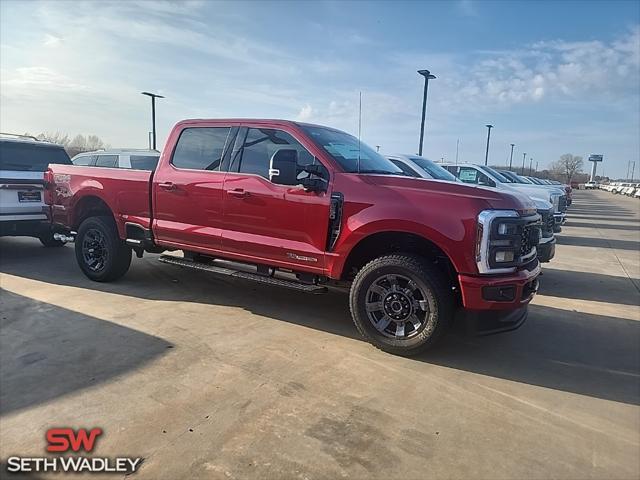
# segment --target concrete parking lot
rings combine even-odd
[[[489,478],[639,478],[640,470],[640,201],[599,191],[577,191],[567,224],[558,238],[557,258],[545,265],[539,294],[531,307],[528,322],[516,332],[483,338],[447,337],[440,349],[411,360],[384,354],[358,338],[349,315],[346,295],[313,296],[162,265],[153,254],[134,261],[128,276],[114,284],[96,284],[85,278],[77,267],[72,246],[50,251],[34,239],[0,238],[2,302],[0,345],[0,458],[45,454],[44,430],[52,426],[101,427],[105,430],[94,453],[101,456],[143,456],[138,478]]]

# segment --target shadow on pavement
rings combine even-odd
[[[170,344],[159,338],[122,326],[35,300],[0,289],[2,304],[0,343],[0,414],[4,415],[10,412],[46,402],[57,397],[90,387],[137,368],[165,353]]]
[[[515,332],[463,341],[451,338],[442,347],[423,357],[423,361],[449,367],[533,385],[636,405],[640,403],[640,322],[598,315],[587,314],[532,304],[527,322]]]
[[[516,332],[472,339],[449,335],[441,347],[415,360],[528,384],[632,404],[640,403],[640,322],[534,305],[527,323]],[[136,298],[232,306],[266,317],[354,339],[359,338],[350,318],[347,295],[334,292],[324,295],[310,295],[238,280],[223,279],[204,272],[190,271],[158,263],[152,256],[134,262],[128,275],[120,281],[108,284],[94,283],[85,278],[76,266],[72,248],[66,247],[55,252],[38,247],[37,240],[33,243],[1,241],[0,246],[8,255],[1,268],[3,272],[22,277],[98,291],[115,293]],[[102,380],[132,368],[163,352],[167,343],[132,330],[61,309],[22,298],[31,308],[21,313],[25,326],[38,321],[40,308],[54,309],[54,317],[62,320],[62,329],[54,324],[42,326],[46,335],[53,335],[58,341],[49,353],[59,362],[56,382],[41,374],[36,357],[25,359],[33,362],[34,376],[48,388],[36,386],[33,395],[29,394],[24,370],[11,368],[14,376],[8,386],[3,378],[2,392],[7,392],[7,386],[19,389],[32,402],[85,387],[90,379]],[[600,301],[618,302],[624,293],[616,291],[618,277],[590,274],[589,282],[601,283],[602,289],[594,288],[584,295]],[[27,350],[11,345],[11,352],[2,352],[10,362],[16,362]],[[65,339],[71,344],[84,341],[88,344],[70,352],[56,353]],[[201,322],[219,322],[224,329],[229,325],[224,317],[201,318]],[[544,274],[557,282],[565,282],[564,272]],[[123,352],[116,345],[124,343],[132,347]],[[62,392],[56,390],[56,383],[63,382]],[[25,332],[17,337],[43,334]],[[82,367],[88,358],[90,367]],[[18,344],[20,339],[12,339],[11,343]],[[9,392],[8,399],[18,398]],[[28,271],[24,266],[30,258]]]
[[[597,229],[607,229],[616,230],[633,231],[640,232],[640,226],[635,223],[627,225],[619,224],[606,224],[602,223],[597,225]],[[570,217],[564,225],[564,226],[568,227],[585,228],[594,230],[594,223],[589,223],[577,222]]]
[[[640,305],[640,294],[631,280],[625,277],[583,272],[560,270],[553,268],[544,268],[539,290],[539,294],[555,297],[569,298],[635,306]]]
[[[612,248],[621,250],[640,251],[640,242],[638,241],[587,237],[569,236],[562,234],[556,237],[558,246],[559,245],[584,246],[589,247]]]

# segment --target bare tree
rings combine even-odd
[[[71,158],[72,157],[83,152],[96,150],[100,149],[109,148],[97,135],[86,135],[78,134],[71,140],[68,134],[63,134],[59,132],[55,133],[41,133],[35,136],[40,140],[46,141],[59,144],[63,146]],[[24,135],[31,135],[27,133]]]
[[[560,157],[560,159],[552,163],[551,168],[551,173],[555,175],[563,177],[566,181],[568,185],[575,175],[582,173],[583,165],[583,158],[579,156],[575,156],[571,154],[565,154]]]

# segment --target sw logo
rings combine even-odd
[[[80,429],[76,432],[70,428],[51,428],[46,433],[46,439],[48,443],[46,450],[49,452],[66,452],[70,450],[76,452],[83,450],[90,453],[94,448],[97,437],[103,433],[102,428],[94,428],[88,431],[87,429]]]
[[[142,457],[137,458],[129,457],[118,457],[114,458],[86,456],[81,452],[91,453],[96,447],[97,440],[103,433],[102,428],[94,428],[90,429],[82,428],[75,430],[71,428],[50,428],[45,435],[47,445],[45,451],[56,454],[71,453],[67,456],[27,457],[12,456],[7,459],[7,471],[13,473],[36,472],[87,472],[120,473],[128,474],[135,473],[142,463]]]

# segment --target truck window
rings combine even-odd
[[[231,170],[243,173],[259,175],[269,180],[269,167],[272,156],[280,149],[294,149],[298,151],[297,163],[299,171],[305,166],[312,164],[316,161],[314,156],[309,152],[294,138],[289,134],[283,131],[272,129],[263,129],[249,128],[242,149],[242,153],[239,159],[233,159],[237,163],[231,166]],[[306,174],[306,172],[300,172],[298,178]]]
[[[96,163],[96,166],[101,167],[106,167],[115,168],[119,165],[117,165],[118,161],[118,155],[98,155]]]
[[[87,166],[92,165],[95,161],[97,157],[98,156],[92,155],[79,155],[81,156],[77,156],[72,159],[74,165],[83,166]]]
[[[152,171],[155,170],[159,158],[158,156],[142,155],[130,155],[130,163],[132,169],[144,170],[148,170]]]
[[[195,127],[184,129],[181,133],[171,160],[171,162],[176,168],[217,171],[220,170],[221,159],[224,151],[225,145],[230,129],[229,127]]]
[[[488,176],[474,168],[462,166],[459,170],[459,178],[462,182],[467,183],[476,184],[485,186],[489,186],[496,187],[495,183]]]
[[[403,162],[399,160],[394,159],[390,159],[396,166],[402,170],[405,175],[412,177],[420,177],[420,174],[407,165]]]

